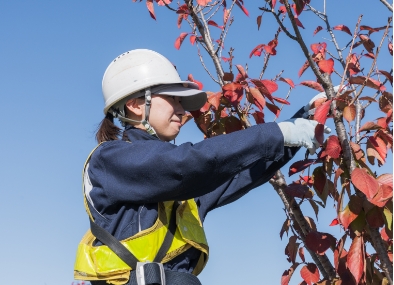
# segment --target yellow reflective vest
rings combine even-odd
[[[114,284],[125,284],[129,279],[131,268],[124,262],[106,245],[92,246],[95,238],[89,229],[82,239],[78,246],[74,270],[74,278],[78,280],[107,280],[107,283]],[[186,201],[182,201],[180,205],[176,210],[176,222],[177,226],[172,243],[161,263],[166,263],[192,247],[202,251],[197,265],[192,273],[197,276],[204,267],[208,259],[208,254],[209,250],[203,227],[198,212],[198,208],[193,198]],[[172,208],[174,201],[158,202],[158,217],[153,226],[138,233],[130,237],[120,241],[140,262],[149,261],[153,261],[162,244],[168,229]],[[88,206],[84,188],[83,189],[85,207],[90,219],[93,219]],[[92,154],[97,147],[90,154],[84,165],[83,176],[84,178],[86,167]]]

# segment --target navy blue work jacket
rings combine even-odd
[[[153,225],[157,217],[157,203],[163,201],[195,199],[199,209],[200,218],[203,222],[209,211],[235,201],[248,192],[266,182],[285,164],[293,157],[298,148],[284,147],[284,139],[277,123],[265,123],[232,133],[207,139],[195,144],[185,143],[178,146],[168,142],[164,142],[142,130],[127,126],[125,130],[128,139],[131,143],[121,140],[105,142],[96,149],[91,158],[88,169],[89,178],[93,187],[88,196],[95,209],[90,205],[91,211],[96,223],[120,240],[127,238]],[[192,248],[164,265],[165,269],[191,273],[197,263],[200,253],[197,249]]]

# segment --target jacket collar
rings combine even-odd
[[[124,131],[126,135],[127,135],[128,140],[132,142],[138,140],[160,140],[157,136],[151,135],[144,130],[136,128],[132,126],[128,125],[129,126],[126,126]],[[126,136],[122,136],[124,141]]]

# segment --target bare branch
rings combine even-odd
[[[281,28],[289,38],[294,39],[292,40],[297,40],[297,38],[288,32],[287,28],[285,27],[280,19],[278,14],[277,14],[271,10],[264,8],[263,9],[264,11],[272,13],[277,21]]]
[[[392,19],[391,16],[388,20],[388,21],[384,34],[378,47],[372,64],[367,76],[365,80],[357,94],[352,101],[351,104],[359,97],[363,90],[374,69],[378,56],[384,40],[386,37],[388,33],[388,29],[389,29]]]
[[[393,7],[385,0],[380,0],[392,13],[393,11]]]

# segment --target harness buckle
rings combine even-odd
[[[159,268],[159,273],[160,277],[161,285],[166,285],[166,281],[164,268],[162,263],[152,262],[146,261],[148,262],[137,262],[136,269],[136,274],[137,284],[139,285],[143,285],[152,284],[150,283],[146,283],[147,279],[146,281],[145,276],[146,278],[144,266],[148,264],[153,264]],[[152,276],[152,272],[149,272],[148,275],[151,276]],[[155,276],[156,278],[158,277],[156,276]]]

